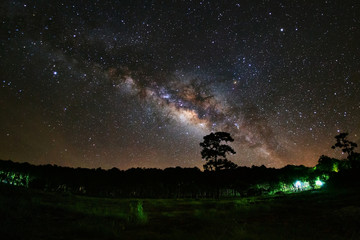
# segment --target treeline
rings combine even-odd
[[[202,153],[207,160],[211,160],[204,167],[206,171],[202,171],[198,168],[176,168],[156,169],[134,168],[126,170],[120,170],[114,167],[110,170],[62,167],[54,165],[46,165],[36,166],[31,164],[0,160],[0,183],[20,186],[48,191],[54,191],[95,196],[133,198],[210,198],[250,196],[265,194],[273,194],[314,189],[325,186],[350,187],[360,187],[359,175],[360,177],[360,154],[354,151],[358,144],[347,140],[348,133],[341,133],[335,137],[336,142],[332,149],[340,149],[348,157],[342,160],[321,156],[316,166],[312,168],[301,166],[288,165],[280,169],[252,166],[254,167],[239,167],[232,163],[229,168],[219,166],[215,164],[219,162],[218,156],[225,157],[224,146],[219,144],[223,137],[229,138],[228,133],[220,132],[203,137],[205,142],[201,144],[205,149]],[[211,144],[217,146],[218,150],[214,151],[214,147],[207,149]],[[229,163],[225,158],[221,163]]]
[[[110,170],[62,167],[54,165],[46,165],[36,166],[31,164],[0,160],[0,181],[4,183],[48,191],[54,191],[105,197],[142,198],[209,198],[251,196],[263,194],[274,194],[284,192],[291,192],[316,188],[319,181],[324,182],[335,172],[332,168],[310,168],[303,166],[288,165],[280,169],[252,166],[254,167],[239,167],[235,169],[218,171],[202,171],[198,168],[178,168],[154,169],[134,168],[126,170],[120,170],[114,167]],[[297,182],[302,182],[299,186]]]

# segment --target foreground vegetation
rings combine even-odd
[[[360,192],[356,189],[335,189],[319,190],[271,196],[264,196],[218,200],[204,199],[200,200],[188,199],[120,199],[98,198],[60,193],[47,192],[1,184],[0,189],[0,233],[3,239],[211,239],[357,239],[360,235]]]

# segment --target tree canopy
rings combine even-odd
[[[237,167],[237,165],[231,161],[227,160],[226,154],[230,153],[232,154],[236,154],[233,148],[226,144],[220,144],[223,142],[227,143],[228,142],[233,142],[234,140],[229,133],[225,132],[215,132],[210,134],[203,137],[204,141],[199,144],[203,148],[201,152],[202,157],[207,163],[203,165],[205,170],[214,170],[216,171],[224,169],[233,169]]]
[[[354,154],[354,150],[357,146],[357,144],[353,142],[352,142],[347,139],[348,133],[344,132],[345,133],[341,133],[335,136],[336,142],[332,147],[332,149],[339,148],[341,149],[343,153],[347,153],[349,157]]]

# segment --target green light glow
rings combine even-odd
[[[138,201],[137,206],[137,215],[139,220],[143,222],[145,222],[147,218],[143,210],[143,205],[141,201]]]
[[[338,163],[335,163],[334,162],[332,171],[334,172],[338,172],[339,171],[338,167]]]
[[[144,211],[143,206],[143,202],[139,200],[138,201],[130,203],[130,210],[129,221],[134,221],[139,223],[143,223],[147,222],[147,216],[145,212]]]
[[[317,185],[315,186],[321,187],[323,184],[323,182],[319,180],[316,180],[315,184]]]
[[[17,172],[5,171],[0,171],[0,182],[16,186],[21,186],[28,187],[30,179],[29,175]]]

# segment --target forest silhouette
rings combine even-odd
[[[347,139],[348,133],[342,133],[336,136],[336,144],[331,148],[340,148],[348,157],[341,160],[324,156],[320,156],[318,164],[314,167],[288,165],[279,169],[262,166],[240,167],[226,159],[226,153],[235,153],[227,144],[220,144],[221,141],[231,141],[232,137],[228,133],[222,132],[204,136],[204,142],[199,144],[203,147],[202,156],[206,161],[203,172],[198,167],[188,168],[175,167],[166,169],[146,168],[133,168],[126,170],[121,170],[114,168],[108,170],[64,167],[49,164],[37,166],[26,163],[17,163],[10,160],[0,160],[0,182],[7,184],[48,191],[72,193],[92,196],[130,198],[192,198],[196,199],[207,198],[220,198],[263,195],[268,194],[277,194],[307,190],[316,189],[318,180],[322,182],[327,186],[347,186],[360,185],[356,179],[360,172],[360,154],[354,151],[357,145]],[[308,184],[299,189],[298,181]]]

